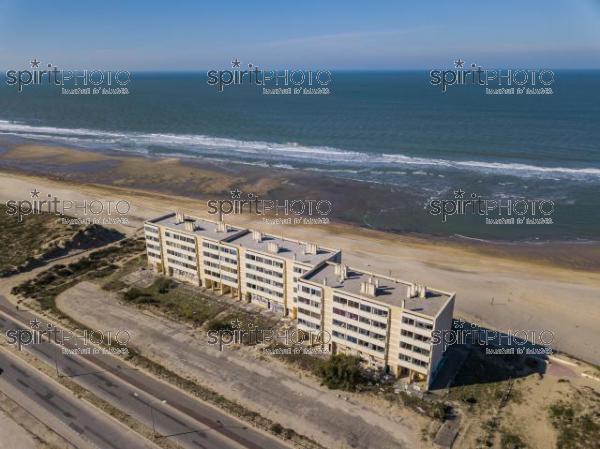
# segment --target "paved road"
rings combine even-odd
[[[140,449],[156,448],[158,447],[118,423],[88,404],[78,399],[68,391],[24,362],[0,349],[0,367],[3,371],[0,375],[0,390],[28,409],[33,405],[63,422],[70,429],[57,429],[53,426],[49,426],[73,444],[79,446],[78,442],[74,440],[77,435],[90,444],[85,447],[108,449],[121,449],[125,448]],[[26,407],[27,399],[33,402]],[[75,432],[75,438],[73,434],[69,431]]]
[[[268,435],[248,427],[242,422],[209,405],[204,403],[177,389],[142,372],[123,364],[118,358],[108,355],[84,354],[86,355],[63,355],[58,345],[45,343],[25,346],[35,355],[49,364],[56,367],[61,375],[66,375],[85,388],[132,416],[149,427],[155,426],[157,434],[174,440],[183,447],[194,449],[290,449],[287,445]],[[3,334],[9,329],[30,329],[30,322],[35,319],[40,320],[39,329],[46,329],[46,322],[27,310],[19,310],[4,297],[0,295],[0,330]],[[65,346],[72,348],[72,344],[65,343]],[[79,341],[79,347],[87,347]]]

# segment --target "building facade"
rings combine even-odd
[[[311,333],[319,333],[333,353],[346,353],[360,356],[369,366],[383,369],[397,376],[425,382],[428,387],[443,362],[444,346],[433,342],[434,331],[440,334],[451,329],[455,294],[349,267],[341,263],[341,251],[323,247],[313,243],[294,240],[228,225],[224,223],[172,213],[147,221],[144,226],[149,266],[162,274],[255,304],[295,320],[299,329]]]
[[[349,267],[343,264],[328,261],[320,265],[300,278],[297,320],[298,328],[307,331],[324,331],[330,338],[329,344],[332,353],[346,353],[359,356],[371,367],[384,369],[398,377],[407,377],[411,380],[423,381],[428,387],[443,362],[443,342],[437,343],[433,333],[440,335],[451,330],[455,294],[429,288],[425,286]]]
[[[144,227],[149,265],[159,272],[182,281],[205,287],[259,305],[282,315],[296,317],[297,286],[299,277],[326,260],[340,261],[341,251],[323,247],[313,243],[298,241],[232,226],[220,222],[173,213],[146,222]]]

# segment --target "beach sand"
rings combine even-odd
[[[276,225],[265,222],[264,217],[255,215],[229,215],[228,222],[292,238],[314,241],[326,246],[343,249],[344,263],[457,293],[455,316],[498,330],[549,331],[554,333],[554,348],[591,363],[600,364],[600,349],[597,345],[600,316],[600,247],[596,244],[583,245],[560,243],[531,245],[511,243],[506,244],[421,237],[378,231],[338,221],[325,225]],[[97,199],[130,201],[129,225],[115,225],[130,235],[148,218],[176,210],[199,216],[207,216],[206,198],[217,198],[227,189],[238,187],[247,191],[266,193],[296,192],[297,198],[320,187],[317,179],[312,185],[297,175],[275,172],[267,178],[261,170],[247,169],[242,177],[235,167],[200,167],[174,159],[162,160],[114,155],[104,155],[55,147],[50,151],[38,146],[20,147],[0,155],[0,201],[32,199],[30,193],[35,187],[45,195],[50,193],[62,200],[80,201]],[[361,206],[354,197],[354,208]],[[44,175],[32,176],[24,171]]]

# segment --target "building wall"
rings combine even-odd
[[[350,294],[328,286],[301,279],[299,283],[298,304],[298,328],[307,331],[324,330],[331,335],[331,348],[334,353],[345,353],[359,356],[371,367],[387,368],[395,376],[404,375],[416,380],[424,380],[429,384],[443,356],[443,346],[431,345],[431,335],[434,330],[450,329],[452,320],[454,295],[436,317],[431,317],[406,310],[400,307],[384,303],[373,298]],[[320,323],[320,330],[303,323]],[[313,306],[305,304],[306,300],[319,302]],[[317,312],[319,319],[309,315]],[[383,346],[383,351],[377,350],[377,346]],[[307,290],[312,290],[319,293],[308,293]]]
[[[437,333],[449,332],[452,328],[453,313],[454,309],[455,297],[453,294],[447,303],[444,309],[440,311],[436,318],[434,327]],[[442,364],[445,349],[443,343],[432,345],[431,371],[430,382]]]
[[[227,293],[236,298],[252,302],[282,315],[290,315],[295,319],[297,308],[298,278],[315,266],[282,257],[276,254],[247,248],[231,243],[211,239],[183,230],[175,231],[167,227],[147,222],[144,227],[149,265],[164,274],[195,285],[201,285],[223,293]],[[331,255],[331,260],[339,260],[339,250]]]
[[[196,234],[173,230],[148,222],[144,227],[149,266],[162,273],[193,284],[208,287],[241,299],[250,301],[297,320],[298,329],[310,332],[327,331],[331,337],[332,351],[358,355],[371,366],[389,369],[392,374],[399,375],[404,370],[411,376],[417,375],[430,382],[443,359],[444,346],[431,344],[432,330],[451,330],[454,302],[454,294],[435,317],[425,316],[379,300],[375,297],[356,295],[325,285],[316,284],[300,277],[316,267],[272,254],[202,237]],[[329,260],[340,263],[341,252],[334,252]]]
[[[285,282],[286,278],[285,273],[285,260],[276,256],[245,248],[241,248],[241,252],[240,263],[242,267],[241,274],[241,289],[243,297],[251,302],[271,309],[281,314],[285,314]]]
[[[193,237],[184,233],[172,231],[172,230],[161,228],[161,234],[162,254],[164,269],[164,273],[170,276],[198,285],[200,284],[200,278],[198,274],[198,260],[196,250],[196,239]]]

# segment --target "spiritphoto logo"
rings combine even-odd
[[[332,82],[332,73],[328,70],[280,69],[263,69],[252,63],[246,64],[247,68],[242,67],[242,62],[236,58],[231,61],[232,70],[211,70],[207,72],[207,84],[216,87],[219,92],[223,92],[225,88],[230,86],[251,85],[262,87],[262,93],[266,95],[328,95],[330,91],[329,87]]]
[[[273,224],[328,224],[333,207],[331,201],[322,199],[262,199],[256,194],[251,192],[246,194],[237,188],[230,192],[230,199],[220,200],[208,200],[207,205],[209,214],[218,215],[221,220],[223,216],[231,215],[252,214],[261,216],[266,215],[275,218],[265,218],[264,220]]]
[[[459,319],[455,322],[452,330],[433,330],[431,338],[431,345],[443,345],[445,351],[451,345],[474,345],[486,347],[486,354],[493,355],[539,355],[544,356],[552,354],[552,345],[557,340],[554,331],[547,329],[536,330],[528,329],[510,329],[505,332],[480,327],[473,323],[469,323]]]
[[[490,94],[531,95],[550,94],[554,93],[551,87],[555,82],[555,75],[553,71],[548,69],[495,69],[491,70],[485,69],[475,63],[471,63],[469,68],[465,68],[466,62],[459,58],[453,62],[454,67],[447,69],[435,69],[430,71],[430,84],[440,88],[442,92],[446,92],[449,86],[478,86],[486,88],[485,93]]]
[[[460,188],[453,191],[453,198],[447,199],[434,198],[429,200],[425,207],[431,215],[441,216],[444,223],[452,216],[459,216],[472,215],[485,217],[485,224],[523,224],[530,225],[553,224],[552,216],[555,210],[555,205],[552,200],[540,199],[512,198],[503,198],[495,199],[485,198],[474,192],[465,197],[467,193]]]
[[[41,196],[42,192],[35,188],[30,193],[30,199],[26,200],[8,200],[6,203],[6,213],[11,216],[16,216],[21,223],[26,216],[48,213],[65,217],[63,220],[65,224],[80,224],[84,222],[88,223],[103,224],[127,224],[128,221],[127,216],[131,208],[130,203],[125,200],[100,200],[96,199],[90,200],[85,199],[77,201],[63,200],[48,192],[45,197]],[[76,214],[83,215],[84,219],[72,218],[65,218],[72,214]]]
[[[63,354],[94,354],[105,353],[126,355],[128,351],[126,347],[131,339],[130,333],[123,329],[98,330],[76,329],[69,331],[58,328],[48,322],[44,327],[38,319],[32,319],[28,328],[18,328],[6,330],[5,335],[6,341],[9,345],[16,346],[19,351],[25,346],[53,343],[61,347]],[[100,349],[95,346],[108,345],[108,349]]]
[[[207,342],[209,346],[214,346],[218,347],[219,351],[223,351],[224,347],[235,345],[269,345],[282,344],[285,348],[273,349],[267,349],[267,352],[283,354],[300,353],[295,348],[299,347],[320,345],[325,346],[331,341],[331,335],[328,331],[308,332],[294,328],[277,329],[265,328],[261,328],[252,323],[245,324],[238,320],[234,320],[229,324],[220,329],[212,329],[207,332]]]
[[[30,68],[23,70],[7,70],[6,75],[6,85],[16,87],[18,92],[22,92],[25,87],[43,85],[61,87],[61,94],[69,95],[82,94],[87,95],[98,94],[104,95],[129,94],[128,86],[131,80],[130,72],[122,70],[113,71],[109,70],[84,69],[80,70],[64,70],[51,63],[42,64],[36,57],[29,61]]]

